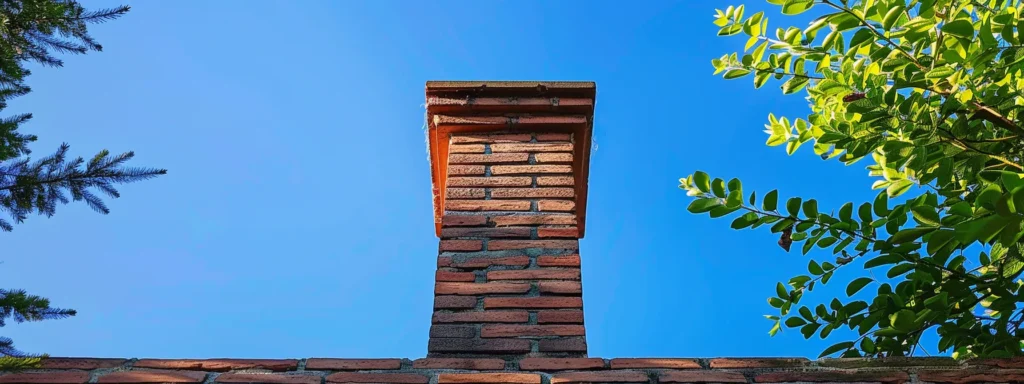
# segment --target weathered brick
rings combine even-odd
[[[523,373],[495,373],[440,373],[438,376],[438,384],[541,384],[541,378],[539,374]]]
[[[898,371],[863,371],[849,370],[845,371],[833,370],[826,371],[780,371],[766,372],[756,375],[754,381],[760,383],[807,382],[876,382],[898,384],[909,381],[909,376],[906,372]],[[923,381],[929,381],[924,378],[919,375],[919,379]]]
[[[41,364],[41,368],[46,369],[75,369],[88,370],[106,368],[114,368],[123,365],[127,359],[113,358],[74,358],[50,357],[42,360]]]
[[[529,269],[525,270],[509,270],[489,271],[487,274],[487,280],[540,280],[544,279],[551,280],[576,280],[580,279],[580,270],[576,269]]]
[[[463,272],[441,271],[436,271],[435,281],[442,282],[471,282],[475,281],[475,274],[471,272]]]
[[[401,359],[357,359],[335,358],[311,358],[307,360],[306,369],[309,370],[395,370],[401,367]]]
[[[918,370],[918,380],[923,382],[956,384],[981,383],[1017,383],[1024,382],[1024,370],[1018,369],[970,369],[966,370]]]
[[[483,215],[471,214],[464,214],[462,215],[444,215],[442,219],[442,226],[446,227],[461,226],[479,226],[487,224],[487,217]]]
[[[134,370],[130,371],[111,372],[98,377],[97,383],[137,384],[156,383],[200,383],[204,381],[207,374],[206,372],[165,370]]]
[[[542,227],[537,229],[538,237],[543,238],[579,238],[579,233],[577,227],[566,227],[554,228]]]
[[[538,341],[539,351],[542,352],[587,352],[587,345],[584,338],[574,337],[569,338],[543,339]]]
[[[519,363],[519,369],[524,370],[550,371],[573,370],[598,369],[604,368],[604,360],[599,358],[524,358]]]
[[[472,338],[476,336],[476,328],[472,326],[441,325],[440,325],[432,325],[429,332],[429,337],[434,338]]]
[[[485,174],[485,165],[449,165],[447,169],[450,176],[459,175],[468,176],[481,175]]]
[[[489,297],[484,299],[484,308],[490,309],[495,308],[582,308],[582,299],[578,297]]]
[[[508,227],[500,228],[478,227],[462,227],[458,228],[443,228],[441,236],[445,238],[452,237],[474,237],[497,238],[529,238],[531,235],[531,229],[527,227]]]
[[[303,374],[250,374],[226,373],[218,376],[214,381],[218,383],[239,383],[262,384],[321,384],[321,377],[317,375]]]
[[[637,371],[596,371],[594,372],[574,372],[554,374],[551,378],[551,384],[590,383],[645,383],[649,381],[648,373]]]
[[[66,372],[52,371],[50,372],[21,372],[11,373],[0,376],[0,383],[11,384],[82,384],[89,381],[90,377],[89,372],[79,371],[72,371]]]
[[[447,180],[448,187],[512,187],[531,186],[533,182],[531,177],[527,176],[515,176],[511,177],[452,177]]]
[[[586,334],[583,325],[486,325],[481,330],[481,337],[486,338],[511,337],[534,336],[540,337],[547,336],[582,336]]]
[[[574,189],[570,188],[496,188],[491,190],[491,198],[572,198],[574,195]]]
[[[788,368],[803,367],[809,365],[810,361],[805,358],[717,358],[709,360],[711,369],[739,369],[762,368]]]
[[[572,174],[572,167],[568,165],[495,165],[491,167],[491,175],[508,175],[531,174]]]
[[[573,157],[572,153],[536,153],[535,156],[535,160],[539,163],[570,163],[573,161]]]
[[[580,255],[545,255],[537,257],[537,265],[543,267],[580,267]]]
[[[543,310],[537,312],[537,322],[541,324],[552,323],[569,323],[582,324],[584,321],[583,311],[577,310]]]
[[[530,341],[523,339],[464,339],[442,338],[431,338],[428,343],[428,352],[447,353],[469,352],[476,353],[526,353],[530,351]]]
[[[538,202],[538,210],[542,212],[550,211],[555,212],[567,212],[575,210],[575,202],[566,200],[542,200]]]
[[[439,251],[443,252],[446,251],[478,251],[483,249],[483,244],[482,240],[441,240],[439,244]]]
[[[483,199],[485,196],[485,190],[482,188],[448,188],[447,191],[447,195],[446,195],[448,199]]]
[[[528,201],[502,200],[447,200],[445,203],[445,209],[451,211],[529,211],[531,208],[531,203]]]
[[[582,294],[582,286],[580,282],[566,281],[543,281],[538,283],[538,288],[541,293],[562,294]]]
[[[435,284],[435,295],[459,295],[466,296],[492,294],[510,294],[525,293],[529,291],[530,287],[530,283],[514,283],[500,282],[476,283],[439,282]]]
[[[295,359],[176,359],[142,359],[134,362],[133,367],[138,368],[167,369],[214,371],[219,372],[242,369],[265,369],[273,371],[279,371],[296,370],[299,361]]]
[[[924,356],[920,357],[896,357],[874,358],[829,358],[818,360],[818,366],[836,368],[884,368],[907,367],[944,367],[959,366],[959,362],[949,357],[931,356]],[[1007,362],[1012,362],[1013,358],[997,359]]]
[[[742,373],[738,372],[708,371],[664,371],[660,373],[659,382],[662,383],[747,383],[747,380]]]
[[[509,214],[511,215],[492,216],[488,219],[497,226],[501,227],[505,226],[526,225],[576,225],[576,216],[569,214]]]
[[[447,267],[451,266],[452,260],[453,259],[449,256],[439,256],[438,259],[437,263],[437,267],[441,268],[442,267]]]
[[[475,308],[478,300],[476,297],[458,296],[435,296],[434,301],[434,309],[470,309]]]
[[[433,316],[433,323],[526,323],[529,319],[529,314],[525,311],[479,311],[475,312],[459,312],[453,313],[435,312]]]
[[[476,370],[502,370],[505,366],[505,361],[500,359],[474,358],[423,358],[413,361],[413,368],[418,369],[453,369]]]
[[[571,152],[574,146],[570,143],[510,143],[508,144],[495,144],[491,145],[491,151],[495,153],[510,152]]]
[[[530,262],[529,256],[513,256],[511,257],[501,257],[497,258],[493,257],[479,257],[467,258],[460,261],[454,261],[450,263],[450,266],[458,268],[473,269],[480,269],[489,267],[494,265],[515,266],[528,266]]]
[[[335,373],[327,376],[326,381],[330,383],[372,383],[417,384],[425,384],[429,383],[429,377],[420,374],[408,373],[367,373],[345,372],[343,373]]]
[[[485,146],[482,144],[462,144],[458,145],[449,145],[449,153],[474,153],[481,154],[485,152]]]
[[[531,134],[459,134],[451,136],[451,143],[507,143],[528,142],[532,140]]]
[[[536,180],[538,186],[574,186],[574,180],[573,176],[538,176]]]
[[[667,358],[618,358],[611,360],[610,364],[612,369],[643,369],[660,368],[683,369],[698,369],[702,367],[695,360],[689,359]]]
[[[988,358],[972,359],[967,362],[971,366],[989,366],[1003,368],[1024,368],[1024,357],[1010,357],[1008,358]],[[918,357],[912,359],[917,360],[922,359],[919,357]],[[837,358],[832,360],[838,360]]]
[[[501,250],[524,249],[532,248],[555,249],[562,249],[575,250],[579,248],[578,244],[578,240],[491,240],[488,245],[488,250]]]
[[[536,136],[537,141],[541,142],[552,141],[564,141],[568,142],[570,139],[570,134],[566,133],[537,133]]]
[[[487,165],[492,164],[515,163],[520,163],[527,162],[529,157],[529,153],[501,153],[497,154],[449,154],[449,164],[482,164]],[[553,155],[564,155],[562,154],[550,154]]]

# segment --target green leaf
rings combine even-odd
[[[780,324],[782,324],[778,321],[777,320],[774,324],[774,326],[770,329],[769,334],[770,336],[774,336],[781,328]]]
[[[710,191],[710,179],[709,175],[704,172],[700,171],[696,171],[693,175],[693,179],[696,187],[702,192],[706,193]]]
[[[954,68],[947,66],[941,66],[927,72],[925,76],[928,79],[942,79],[950,76],[954,74],[955,72]]]
[[[808,271],[812,274],[817,276],[825,273],[823,269],[821,267],[816,261],[812,260],[810,260],[808,266]]]
[[[872,31],[866,28],[862,28],[857,31],[851,39],[848,46],[852,48],[858,46],[865,43],[869,43],[874,41],[875,35]]]
[[[786,15],[796,15],[804,12],[810,9],[814,4],[813,0],[787,0],[783,5],[782,9],[782,13]]]
[[[846,289],[847,295],[851,297],[862,289],[868,284],[874,281],[872,278],[866,277],[860,277],[850,282]]]
[[[971,22],[965,19],[960,19],[951,21],[944,24],[941,29],[942,32],[951,35],[963,38],[972,38],[974,35],[974,28]]]
[[[807,218],[813,220],[817,219],[818,214],[817,203],[815,199],[810,199],[803,203],[803,209],[805,214]]]
[[[727,196],[725,190],[725,184],[722,179],[716,178],[711,183],[711,190],[713,194],[717,197],[721,198],[725,198]]]
[[[807,323],[808,322],[801,318],[797,317],[790,317],[786,319],[785,324],[787,327],[794,328],[803,326],[807,324]]]
[[[903,260],[900,256],[896,255],[888,254],[879,256],[865,262],[864,267],[866,269],[872,268],[884,265],[897,263]]]
[[[902,275],[916,268],[916,265],[911,263],[906,263],[902,264],[898,264],[892,267],[887,273],[887,277],[892,278]]]
[[[784,94],[791,94],[799,91],[807,85],[809,81],[809,77],[799,76],[794,76],[780,86]]]
[[[899,196],[908,191],[914,183],[912,181],[905,179],[895,180],[888,188],[887,186],[886,192],[890,198]]]
[[[769,212],[774,211],[777,209],[778,194],[777,190],[772,190],[765,195],[762,204],[762,209]]]
[[[887,217],[890,211],[887,207],[888,195],[886,192],[880,192],[876,197],[873,205],[873,209],[876,216],[881,217]]]
[[[789,293],[784,284],[780,282],[778,282],[776,288],[777,293],[776,291],[778,297],[784,299],[788,299],[789,297]]]
[[[687,210],[692,213],[703,213],[708,212],[717,207],[722,205],[720,199],[714,198],[699,198],[691,202],[688,207]]]
[[[870,203],[864,203],[858,207],[858,214],[861,221],[867,223],[871,222],[873,220]]]
[[[827,348],[820,354],[819,358],[821,358],[832,355],[836,353],[850,348],[854,346],[854,342],[850,341],[844,341],[846,342],[841,342],[833,345]]]
[[[750,70],[744,69],[732,69],[728,71],[724,74],[724,79],[733,79],[737,78],[742,77],[750,73]]]
[[[736,229],[741,229],[746,228],[752,225],[757,222],[759,218],[757,214],[753,212],[749,212],[736,218],[731,224],[731,228]]]
[[[793,197],[788,200],[786,205],[788,213],[793,217],[798,217],[800,210],[802,199],[798,197]]]
[[[899,19],[905,9],[903,5],[897,5],[890,8],[884,16],[882,20],[883,28],[886,30],[891,30],[892,28]]]
[[[916,315],[912,310],[907,309],[903,309],[889,316],[890,322],[892,328],[901,332],[906,332],[915,331],[914,327]]]
[[[936,227],[916,227],[901,230],[892,236],[889,240],[894,244],[900,244],[914,241],[929,233],[939,229]]]
[[[732,190],[728,195],[726,199],[726,206],[730,208],[736,208],[742,206],[743,202],[743,198],[742,191],[738,190]]]
[[[934,226],[938,226],[940,219],[937,213],[933,207],[923,205],[911,207],[912,214],[916,221],[921,224],[925,225]]]

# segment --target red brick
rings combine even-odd
[[[484,299],[484,307],[488,309],[495,308],[582,308],[582,299],[577,297],[489,297]]]
[[[442,373],[438,375],[438,384],[541,384],[541,378],[539,374],[521,373]]]
[[[446,227],[459,226],[479,226],[487,224],[487,216],[471,214],[469,215],[444,215],[442,219],[442,225]]]
[[[698,369],[702,367],[694,360],[690,359],[664,358],[619,358],[611,360],[611,369],[623,369],[638,368],[642,369],[659,368],[684,369]]]
[[[579,372],[561,373],[553,375],[551,379],[551,384],[588,383],[647,383],[649,380],[647,373],[636,371],[605,371],[603,372]]]
[[[535,156],[535,160],[539,163],[571,163],[573,159],[572,153],[536,153]]]
[[[556,249],[561,249],[578,250],[578,240],[491,240],[488,245],[488,250],[501,250],[524,249],[533,248]]]
[[[447,169],[449,175],[485,175],[485,165],[449,165]]]
[[[529,269],[527,270],[509,270],[489,271],[487,274],[487,280],[539,280],[543,279],[552,280],[580,280],[580,271],[577,269]]]
[[[476,336],[476,328],[472,326],[442,325],[432,325],[429,332],[429,337],[434,338],[472,338]]]
[[[486,200],[446,200],[444,209],[452,211],[529,211],[531,208],[531,203],[527,201]]]
[[[604,360],[599,358],[524,358],[519,363],[519,369],[524,370],[552,371],[571,370],[600,369],[604,368]]]
[[[491,151],[495,153],[508,152],[571,152],[574,146],[570,143],[512,143],[510,144],[495,144],[491,145]]]
[[[577,310],[544,310],[537,312],[537,321],[542,324],[549,323],[573,323],[582,324],[584,321],[583,311]]]
[[[219,383],[236,383],[281,384],[321,384],[321,377],[316,375],[302,374],[248,374],[226,373],[218,376],[215,381]]]
[[[573,176],[539,176],[536,181],[538,186],[574,186],[574,180]]]
[[[539,337],[548,336],[582,336],[586,334],[583,325],[486,325],[481,330],[481,337],[486,338],[511,337],[535,336]]]
[[[582,294],[582,286],[580,282],[564,281],[543,281],[538,283],[539,289],[541,293],[564,294]]]
[[[434,301],[434,309],[470,309],[475,308],[478,300],[476,297],[456,296],[435,296]]]
[[[566,214],[511,214],[513,215],[491,216],[489,221],[500,227],[506,226],[523,225],[541,225],[545,224],[564,225],[576,225],[576,215]]]
[[[973,359],[968,361],[968,364],[972,366],[990,366],[1002,368],[1024,368],[1024,357],[1010,357],[1008,358]],[[919,358],[915,358],[917,361]]]
[[[529,174],[570,174],[573,172],[571,166],[567,165],[495,165],[491,167],[491,175],[506,175]]]
[[[524,116],[520,116],[518,120],[518,124],[525,125],[531,125],[535,124],[540,125],[571,125],[584,124],[588,123],[587,117],[582,115],[551,116],[545,115],[526,115]]]
[[[452,177],[447,180],[448,187],[506,187],[531,186],[533,182],[532,177],[524,176],[517,176],[513,177]]]
[[[437,263],[437,267],[448,267],[451,265],[452,259],[451,257],[447,256],[439,256],[438,259]]]
[[[482,144],[462,144],[460,145],[453,145],[449,146],[449,153],[472,153],[481,154],[485,152],[485,146]]]
[[[538,266],[545,267],[580,267],[580,255],[546,255],[544,256],[539,256],[537,260]]]
[[[435,281],[454,282],[471,282],[475,281],[475,274],[471,272],[462,272],[440,271],[436,271]]]
[[[135,370],[131,371],[112,372],[103,375],[98,378],[98,383],[136,384],[151,383],[200,383],[204,381],[207,374],[206,372],[185,371],[163,370]]]
[[[803,367],[809,365],[809,360],[805,358],[717,358],[709,360],[711,369],[738,369],[761,368],[786,368]]]
[[[525,311],[481,311],[477,312],[461,312],[453,313],[435,312],[433,316],[433,323],[526,323],[529,319],[529,314]]]
[[[575,202],[571,201],[561,200],[542,200],[538,202],[538,210],[544,212],[544,211],[563,212],[567,212],[575,210]]]
[[[502,153],[498,154],[449,154],[449,164],[491,164],[514,163],[523,163],[528,161],[529,155],[528,153]]]
[[[900,384],[909,381],[909,376],[906,372],[898,371],[865,371],[849,370],[845,371],[833,370],[826,371],[781,371],[767,372],[759,374],[755,377],[754,381],[760,383],[805,382],[877,382],[895,384]],[[928,381],[925,377],[921,377],[922,370],[919,374],[919,379],[923,381]]]
[[[528,142],[532,140],[531,134],[460,134],[451,136],[451,143],[505,143]]]
[[[482,227],[478,228],[474,227],[466,227],[462,228],[443,228],[441,237],[475,237],[498,238],[529,238],[531,235],[531,229],[526,227],[517,227],[495,228]]]
[[[574,337],[572,338],[567,338],[545,339],[539,340],[539,352],[587,352],[587,345],[585,339]]]
[[[126,359],[112,358],[72,358],[50,357],[42,360],[41,364],[41,368],[46,369],[75,369],[88,370],[104,368],[114,368],[123,365]]]
[[[467,352],[478,353],[526,353],[530,352],[530,341],[523,339],[462,339],[434,338],[429,340],[428,345],[428,352],[447,353]]]
[[[574,195],[574,189],[570,188],[496,188],[491,191],[491,198],[572,198]]]
[[[441,240],[439,246],[439,251],[479,251],[483,249],[483,244],[482,240]]]
[[[566,133],[537,133],[536,136],[537,141],[541,142],[550,141],[570,141],[570,134]]]
[[[504,360],[498,359],[466,358],[423,358],[413,361],[413,368],[418,369],[454,369],[477,370],[502,370],[505,366]]]
[[[208,359],[203,360],[191,359],[140,359],[132,365],[136,368],[169,369],[188,370],[196,370],[222,372],[231,370],[246,369],[265,369],[273,371],[279,371],[296,370],[299,360],[291,359]]]
[[[518,294],[527,293],[530,289],[530,283],[509,283],[503,282],[481,283],[459,283],[439,282],[435,284],[435,295],[458,295],[467,296],[491,294]]]
[[[345,373],[335,373],[327,376],[326,381],[332,383],[386,383],[409,384],[425,384],[429,383],[429,378],[425,375],[406,373],[361,373],[347,372]]]
[[[552,228],[542,227],[538,229],[538,237],[543,238],[579,238],[578,228],[576,227]]]
[[[483,199],[485,196],[485,190],[482,188],[448,188],[446,198],[449,199]]]
[[[736,372],[708,371],[662,371],[660,375],[659,383],[747,383],[747,380],[742,373]]]
[[[43,372],[21,373],[11,373],[0,376],[0,383],[35,384],[82,384],[89,381],[90,377],[89,372],[79,371],[73,371],[69,372]]]
[[[461,261],[455,261],[450,264],[452,267],[461,268],[486,268],[494,265],[517,266],[528,266],[530,262],[529,256],[513,256],[511,257],[503,257],[499,258],[487,257],[482,257],[468,258]]]
[[[882,368],[917,367],[937,368],[948,367],[960,367],[961,363],[949,357],[935,356],[920,356],[918,357],[894,357],[872,358],[828,358],[819,360],[817,366],[828,368]],[[969,361],[967,365],[974,365],[974,361]],[[1008,358],[1003,360],[1009,361],[1013,358]]]
[[[1024,370],[1018,369],[989,369],[985,370],[973,369],[967,370],[918,370],[918,381],[937,383],[959,384],[996,382],[997,383],[1015,383],[1024,382]]]

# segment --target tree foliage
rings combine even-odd
[[[1020,277],[1024,264],[1024,129],[1022,123],[1024,104],[1024,7],[1019,0],[767,0],[789,16],[809,11],[823,13],[804,28],[779,28],[770,34],[767,17],[761,12],[746,16],[742,5],[719,10],[715,19],[720,36],[747,35],[745,50],[713,60],[714,71],[727,79],[752,77],[756,88],[773,78],[780,80],[783,94],[804,94],[811,110],[805,118],[767,117],[768,146],[784,146],[790,154],[807,145],[824,160],[836,160],[847,166],[866,158],[873,188],[881,191],[872,202],[845,203],[836,210],[819,207],[815,199],[797,197],[783,199],[773,190],[760,196],[745,193],[739,180],[723,181],[699,171],[679,181],[693,199],[688,209],[694,213],[733,217],[732,229],[765,227],[780,236],[779,245],[788,251],[796,246],[804,255],[819,247],[825,259],[809,260],[808,272],[779,283],[768,304],[777,309],[770,335],[784,328],[796,329],[806,337],[828,338],[835,329],[848,328],[856,335],[826,348],[821,355],[860,356],[905,356],[920,352],[922,335],[932,330],[938,334],[937,350],[959,358],[1023,356],[1024,282]],[[865,268],[845,283],[848,299],[833,298],[827,305],[801,306],[803,295],[830,281],[836,271],[852,264]]]

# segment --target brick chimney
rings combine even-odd
[[[426,83],[427,118],[436,230],[440,240],[436,277],[434,309],[428,347],[428,357],[461,357],[495,355],[510,357],[585,357],[587,353],[582,306],[579,241],[584,235],[588,168],[596,85],[592,82],[431,82]]]

